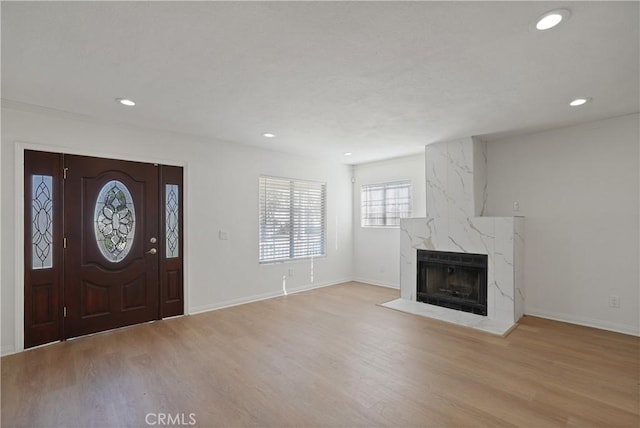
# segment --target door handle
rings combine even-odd
[[[150,250],[145,253],[146,254],[151,254],[153,255],[157,253],[157,252],[156,248],[151,248]]]

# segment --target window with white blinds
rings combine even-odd
[[[326,184],[322,183],[261,176],[259,180],[259,259],[260,263],[264,263],[297,259],[326,255]]]
[[[361,225],[364,227],[395,227],[399,226],[401,218],[411,217],[412,205],[411,181],[400,181],[398,182],[364,185],[363,184],[361,194]]]

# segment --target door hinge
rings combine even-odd
[[[64,167],[63,170],[63,179],[66,179],[67,177],[67,172],[69,168],[68,167]]]
[[[68,307],[64,306],[63,311],[63,317],[65,317],[66,319],[67,313],[67,308]]]
[[[67,237],[63,238],[63,248],[66,249],[67,247],[67,238],[65,238]]]

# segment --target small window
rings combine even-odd
[[[412,194],[410,181],[400,181],[398,182],[364,185],[363,184],[361,194],[361,223],[362,227],[399,227],[401,218],[407,218],[411,216],[412,206]]]
[[[292,260],[326,255],[326,183],[313,182],[261,176],[259,180],[259,262],[264,263]]]

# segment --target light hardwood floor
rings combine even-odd
[[[117,330],[36,349],[2,358],[2,427],[143,427],[148,413],[185,414],[181,422],[190,423],[189,414],[193,412],[197,426],[258,426],[273,427],[298,426],[490,427],[513,426],[548,427],[560,426],[639,427],[639,338],[525,316],[517,329],[504,338],[376,306],[397,297],[398,291],[356,283],[349,283],[206,313]],[[147,422],[157,422],[155,414]]]

